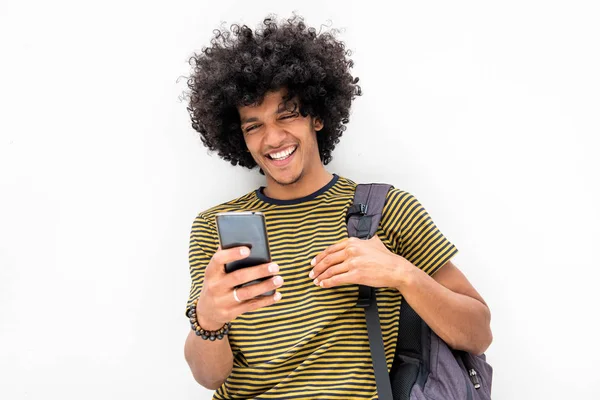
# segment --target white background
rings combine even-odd
[[[206,44],[219,23],[245,22],[253,28],[270,11],[289,18],[294,9],[316,27],[331,20],[350,50],[365,95],[355,101],[351,122],[328,170],[360,182],[389,182],[418,196],[444,234],[461,250],[454,260],[484,297],[492,310],[494,342],[487,353],[494,370],[494,399],[600,398],[597,301],[600,229],[599,205],[600,13],[595,1],[475,1],[379,2],[183,1],[0,1],[0,399],[210,399],[210,392],[194,383],[182,353],[189,326],[183,314],[189,288],[187,256],[190,225],[199,211],[263,185],[259,172],[235,168],[205,150],[190,123],[182,96],[189,71],[188,58]]]

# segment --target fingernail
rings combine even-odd
[[[312,259],[310,264],[313,266],[315,265],[316,261],[316,257]]]
[[[313,282],[315,285],[318,285],[319,283],[318,279],[314,279]]]
[[[240,254],[243,256],[248,256],[250,254],[250,250],[248,248],[244,247],[240,249]]]
[[[323,287],[323,282],[322,280],[319,284],[320,287]]]
[[[314,272],[312,269],[309,274],[309,278],[313,279],[314,277]]]
[[[279,270],[279,268],[277,264],[273,263],[268,266],[268,268],[269,272],[274,273],[278,272]]]
[[[280,300],[282,296],[280,292],[276,292],[274,296],[274,300],[277,301],[279,301]]]
[[[281,276],[277,276],[273,279],[273,283],[277,286],[280,286],[283,282],[283,278]]]

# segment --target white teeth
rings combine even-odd
[[[272,159],[277,160],[282,160],[286,158],[293,153],[296,148],[295,147],[291,147],[286,150],[277,153],[273,153],[269,155]]]

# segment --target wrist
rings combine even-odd
[[[199,315],[198,299],[193,299],[191,307],[188,308],[186,313],[189,319],[192,331],[194,331],[197,336],[201,336],[205,340],[209,339],[213,341],[216,339],[222,340],[229,332],[232,323],[218,323],[209,319],[205,318],[200,314]]]
[[[211,331],[220,329],[225,323],[225,322],[216,321],[209,318],[203,315],[202,310],[201,304],[198,298],[193,304],[194,311],[196,315],[197,324],[203,329]]]
[[[397,276],[395,288],[402,293],[408,288],[413,285],[416,278],[416,272],[419,270],[414,265],[404,258],[400,256],[396,256],[396,266]]]
[[[224,323],[210,320],[198,315],[197,320],[198,318],[198,324],[202,329],[212,331],[220,329],[223,327]]]

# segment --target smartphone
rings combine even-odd
[[[271,258],[264,214],[260,212],[249,212],[230,212],[218,213],[216,216],[216,222],[219,240],[222,249],[227,249],[235,247],[244,246],[248,247],[251,253],[248,257],[225,264],[225,271],[229,273],[239,269],[258,265],[271,262]],[[249,282],[238,286],[242,287],[258,283],[271,277],[267,277]],[[262,294],[263,296],[275,294],[274,290]]]

